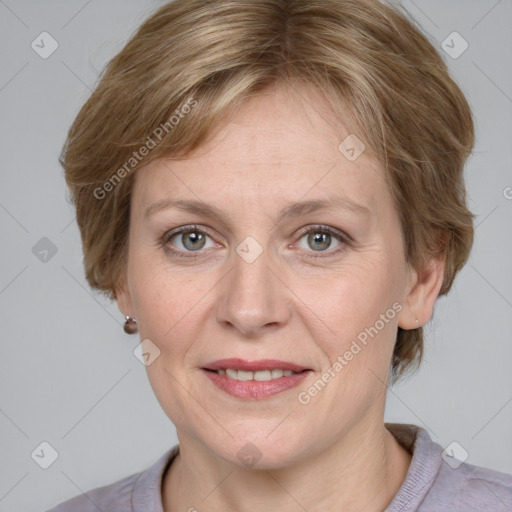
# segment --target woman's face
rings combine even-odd
[[[430,314],[431,303],[425,306],[411,300],[418,276],[406,265],[399,220],[380,165],[349,138],[340,149],[339,145],[350,133],[335,119],[328,105],[313,89],[303,89],[299,95],[279,87],[251,97],[201,150],[182,160],[158,160],[137,172],[132,198],[126,281],[118,291],[119,308],[137,319],[141,340],[150,339],[147,370],[150,383],[164,411],[176,426],[182,444],[185,440],[237,465],[259,463],[259,467],[278,468],[328,448],[345,434],[382,421],[388,374],[398,326],[412,328]]]

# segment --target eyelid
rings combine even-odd
[[[300,229],[297,235],[300,240],[303,236],[308,233],[316,230],[326,232],[337,237],[344,243],[348,245],[352,244],[353,240],[347,233],[337,229],[328,225],[316,224],[312,224]]]
[[[304,236],[310,233],[319,232],[327,233],[335,238],[340,244],[337,248],[321,251],[305,250],[303,256],[305,259],[315,262],[319,262],[340,256],[350,247],[353,246],[353,239],[349,235],[342,231],[328,225],[315,224],[317,225],[309,225],[300,230],[297,236],[298,237],[297,241],[293,245],[297,244]]]
[[[317,224],[310,224],[298,230],[296,237],[300,238],[304,235],[316,229],[320,231],[325,231],[338,236],[346,243],[352,243],[353,239],[347,233],[327,225]],[[178,228],[165,232],[161,239],[166,241],[179,234],[184,232],[197,230],[198,231],[203,232],[213,239],[214,237],[211,233],[209,228],[198,224],[191,224],[178,227]]]
[[[214,244],[219,245],[219,242],[217,242],[216,238],[210,231],[210,229],[204,226],[196,224],[192,224],[188,225],[184,225],[172,230],[165,232],[163,236],[160,239],[160,243],[162,246],[167,247],[171,239],[181,234],[189,232],[199,232],[204,234],[210,238]],[[180,249],[174,247],[170,249],[172,252],[180,254],[189,254],[191,255],[195,254],[198,256],[212,248],[202,249],[195,251],[184,251]]]
[[[161,238],[164,243],[167,243],[171,239],[177,235],[181,234],[185,232],[194,231],[198,231],[204,233],[213,239],[209,229],[203,226],[195,224],[188,225],[184,225],[172,230],[165,232]]]

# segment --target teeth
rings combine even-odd
[[[270,370],[266,370],[262,371],[258,371],[252,373],[254,373],[253,379],[257,381],[267,381],[271,380],[272,376]]]
[[[216,371],[219,375],[226,376],[231,379],[242,381],[248,381],[252,380],[259,381],[271,381],[269,380],[280,378],[284,376],[287,377],[296,373],[298,373],[290,370],[274,369],[270,370],[250,371],[231,369],[221,369]]]
[[[233,379],[237,379],[238,375],[238,371],[236,370],[230,369],[226,369],[226,376]]]
[[[238,370],[238,374],[236,378],[241,381],[244,381],[253,380],[254,376],[253,372],[249,371]]]

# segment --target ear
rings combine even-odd
[[[116,287],[116,299],[118,307],[120,311],[124,316],[128,315],[133,316],[132,298],[129,289],[126,279],[127,278],[123,278]]]
[[[415,329],[426,324],[432,315],[433,309],[444,279],[445,259],[445,255],[443,251],[432,256],[423,269],[416,270],[409,266],[408,292],[403,304],[403,308],[398,318],[398,326],[405,330]]]

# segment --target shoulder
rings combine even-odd
[[[46,512],[96,512],[99,510],[107,510],[111,512],[131,511],[131,497],[135,482],[142,473],[137,473],[105,486],[95,488],[61,503]]]
[[[453,512],[467,512],[487,510],[495,512],[512,510],[512,475],[483,467],[465,463],[454,469],[447,464],[443,463],[424,503],[425,510],[437,510],[430,505],[444,506],[441,510],[449,510]]]
[[[512,475],[487,468],[470,464],[457,459],[452,452],[450,457],[439,443],[434,442],[426,430],[416,425],[386,423],[386,427],[391,431],[399,443],[412,454],[412,460],[405,479],[386,512],[480,512],[484,511],[495,512],[512,512]]]
[[[150,512],[161,509],[161,480],[165,470],[175,457],[179,449],[179,444],[164,453],[152,466],[141,472],[133,474],[108,485],[95,488],[62,502],[46,512],[95,512],[99,510],[111,512],[137,512],[141,511]]]

